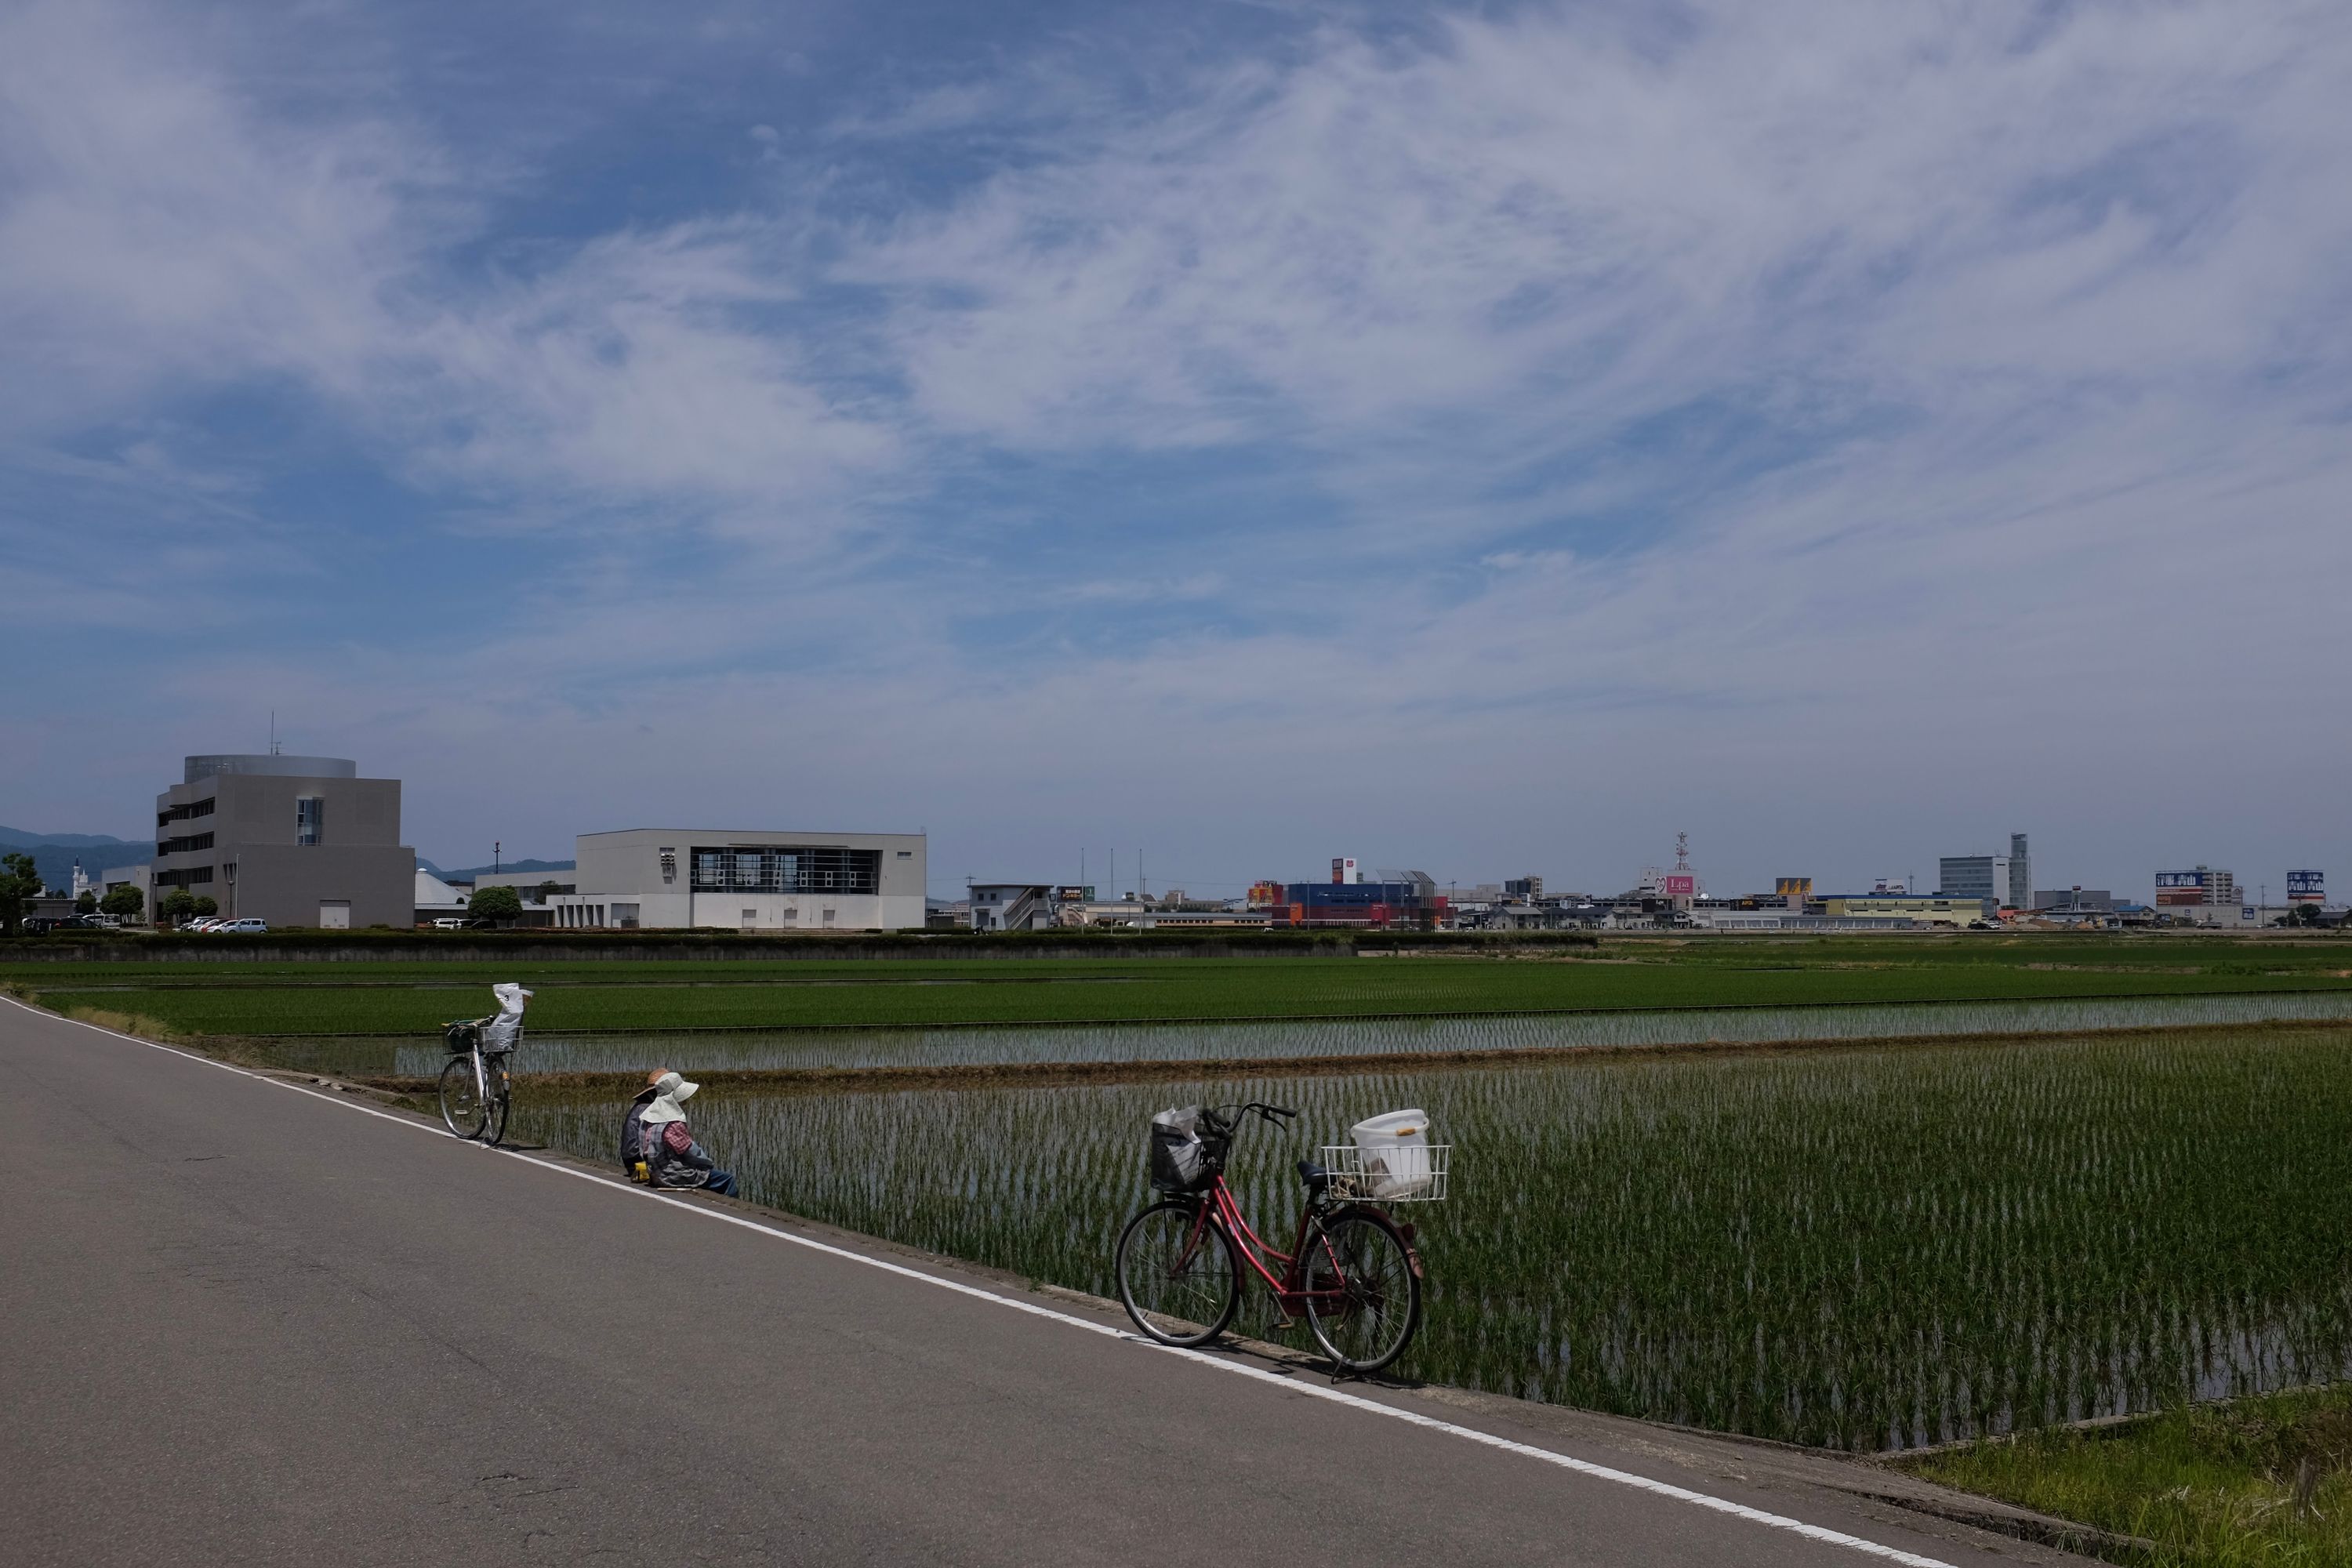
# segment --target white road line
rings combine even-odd
[[[1957,1568],[1948,1563],[1627,1471],[1619,1470],[1331,1388],[1307,1383],[1194,1350],[1160,1345],[1138,1334],[767,1226],[746,1217],[525,1153],[474,1143],[477,1147],[623,1194],[748,1229],[787,1243],[1281,1388],[1544,1462],[1592,1479],[1608,1481],[1915,1568]],[[9,996],[0,999],[49,1021],[75,1025],[444,1139],[452,1135],[415,1119],[389,1112],[187,1051],[37,1008]]]

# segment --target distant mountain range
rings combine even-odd
[[[63,890],[70,889],[72,864],[78,859],[93,879],[102,870],[147,862],[153,855],[153,841],[123,839],[103,835],[40,834],[0,826],[0,852],[30,854],[46,886]]]
[[[506,873],[554,872],[573,870],[577,867],[574,860],[557,861],[530,858],[501,862],[495,868],[489,865],[445,871],[421,856],[416,860],[417,867],[446,881],[470,881],[479,875],[497,871]]]

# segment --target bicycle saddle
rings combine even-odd
[[[1322,1192],[1328,1185],[1331,1174],[1325,1167],[1309,1161],[1302,1159],[1297,1162],[1297,1170],[1301,1179],[1311,1194]]]

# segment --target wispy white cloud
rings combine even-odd
[[[1227,780],[1217,818],[1189,826],[1184,790],[1139,781],[1125,797],[1171,832],[1270,847],[1302,830],[1439,837],[1427,858],[1526,844],[1616,864],[1671,811],[1825,847],[1851,824],[2039,810],[2106,852],[2133,854],[2205,796],[2164,774],[2165,736],[2189,713],[2241,754],[2352,762],[2312,731],[2320,689],[2294,628],[2340,619],[2352,563],[2339,499],[2352,476],[2351,129],[2333,101],[2352,66],[2352,29],[2333,7],[1702,7],[1441,16],[1403,39],[1330,16],[1276,51],[1205,51],[1130,91],[1054,46],[818,113],[802,134],[751,102],[727,119],[725,156],[772,174],[697,216],[521,234],[505,221],[517,195],[394,105],[340,115],[260,102],[184,38],[46,6],[0,20],[0,322],[42,373],[0,388],[0,432],[199,492],[209,467],[149,425],[192,392],[291,386],[437,509],[563,538],[494,629],[428,657],[343,657],[294,683],[430,769],[517,727],[550,774],[580,779],[575,826],[602,823],[604,792],[656,796],[665,752],[606,753],[637,722],[718,735],[709,802],[754,811],[783,778],[814,805],[872,804],[1018,841],[1095,809],[1084,774],[1045,779],[1034,824],[995,803],[925,807],[938,757],[1162,755]],[[1430,763],[1340,801],[1264,767],[1307,733],[1411,746]],[[2085,755],[2146,792],[2120,812],[2064,798]],[[1483,791],[1479,820],[1428,828],[1434,784]],[[1554,810],[1569,777],[1599,843]],[[426,549],[448,533],[431,512],[405,524]],[[2300,778],[2283,811],[2319,811]],[[1083,473],[1085,501],[1045,500]]]

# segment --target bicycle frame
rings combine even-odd
[[[1305,1311],[1310,1300],[1345,1302],[1345,1289],[1314,1291],[1305,1289],[1305,1256],[1310,1225],[1317,1213],[1312,1200],[1302,1205],[1293,1252],[1284,1253],[1258,1236],[1243,1213],[1235,1197],[1222,1173],[1217,1175],[1196,1207],[1192,1236],[1184,1256],[1187,1260],[1202,1242],[1213,1216],[1222,1224],[1250,1268],[1262,1279],[1284,1315],[1290,1316]],[[1284,1266],[1280,1279],[1266,1265],[1269,1258]]]

